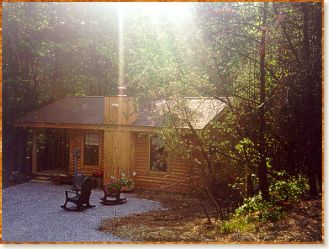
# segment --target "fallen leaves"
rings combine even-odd
[[[209,225],[197,203],[197,201],[186,196],[177,195],[162,193],[156,193],[140,192],[137,197],[153,199],[159,201],[168,209],[151,211],[126,217],[104,220],[98,230],[109,232],[117,236],[129,239],[134,241],[165,242],[248,242],[260,242],[264,241],[271,242],[322,242],[322,208],[320,199],[314,200],[302,201],[295,206],[288,210],[286,216],[277,222],[257,222],[251,232],[250,230],[228,234],[221,233],[218,228],[218,224],[222,221],[217,221],[217,224]]]

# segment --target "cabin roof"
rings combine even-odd
[[[104,97],[65,97],[67,98],[60,99],[37,110],[21,117],[16,120],[17,123],[39,123],[62,124],[85,124],[98,125],[104,123]]]
[[[94,125],[100,125],[104,124],[104,106],[105,102],[104,97],[66,97],[45,106],[35,111],[25,115],[15,120],[17,124],[31,123],[36,124],[40,123],[55,124]],[[202,129],[224,109],[225,105],[222,101],[211,98],[191,98],[184,98],[185,103],[185,107],[184,111],[174,107],[175,113],[180,113],[183,115],[187,115],[192,125],[196,129]],[[155,127],[160,127],[164,125],[165,119],[169,112],[168,111],[167,103],[163,100],[158,100],[158,101],[150,103],[142,108],[138,113],[137,119],[131,124],[132,126]],[[183,122],[177,126],[181,128],[187,127],[187,124]],[[170,105],[174,105],[172,102]]]
[[[183,104],[176,106],[176,104],[172,102],[166,103],[163,99],[155,102],[152,102],[141,110],[136,121],[132,123],[132,125],[141,126],[145,126],[156,127],[163,126],[166,119],[170,115],[174,116],[178,114],[181,119],[183,117],[188,119],[193,127],[196,129],[202,129],[212,120],[224,109],[225,105],[223,101],[216,99],[212,98],[200,97],[186,97]],[[188,126],[184,120],[181,120],[175,124],[181,128],[187,128]],[[172,109],[170,114],[167,103]]]

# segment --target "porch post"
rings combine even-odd
[[[37,131],[38,130],[34,129],[32,131],[32,173],[36,173],[37,171]]]

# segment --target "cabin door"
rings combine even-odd
[[[68,131],[65,129],[52,129],[48,128],[43,130],[43,132],[39,133],[37,139],[37,171],[45,171],[66,173],[68,172],[69,162],[69,142]]]

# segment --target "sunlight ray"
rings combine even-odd
[[[120,87],[124,86],[124,43],[124,13],[119,7],[118,12],[118,51],[119,67],[118,82],[118,86]]]

